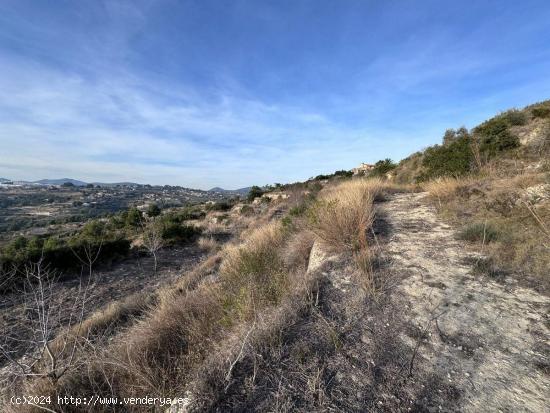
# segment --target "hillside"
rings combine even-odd
[[[380,161],[365,177],[342,171],[300,183],[276,186],[254,200],[211,203],[162,212],[157,210],[139,220],[129,213],[108,224],[130,238],[136,256],[101,267],[84,262],[79,276],[49,284],[45,300],[33,300],[36,294],[9,293],[2,296],[2,392],[5,412],[44,411],[40,406],[8,404],[12,394],[52,397],[43,407],[58,412],[328,411],[415,412],[545,411],[550,380],[550,326],[548,317],[550,284],[550,100],[521,109],[504,112],[470,130],[462,128],[445,132],[443,142],[394,164],[389,160]],[[78,237],[80,248],[103,245],[104,236],[92,225]],[[47,320],[25,317],[33,308],[52,314]],[[30,268],[31,279],[46,280],[47,269]],[[59,397],[80,397],[80,405],[61,403]],[[44,292],[31,281],[25,291]],[[140,398],[131,403],[123,398]]]

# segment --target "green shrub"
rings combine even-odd
[[[143,217],[141,211],[140,211],[136,208],[130,208],[129,210],[122,213],[122,217],[124,221],[124,225],[129,228],[137,228],[142,225]]]
[[[95,265],[111,261],[116,258],[128,255],[131,242],[112,233],[104,233],[100,237],[97,232],[98,226],[94,223],[90,223],[79,233],[71,238],[68,242],[54,237],[43,238],[35,237],[29,239],[22,237],[18,237],[4,247],[0,253],[0,274],[7,274],[15,269],[15,275],[8,283],[6,279],[0,279],[0,291],[12,290],[21,286],[24,281],[24,267],[41,259],[46,266],[53,270],[60,271],[64,277],[69,272],[73,271],[75,275],[79,274],[76,270],[82,267],[87,253],[92,250],[94,257],[97,253],[97,258],[94,263]]]
[[[464,227],[459,233],[458,236],[459,238],[467,241],[476,242],[482,242],[489,243],[498,240],[502,234],[491,224],[478,223],[474,223]]]
[[[246,216],[250,216],[254,214],[254,208],[249,205],[245,205],[241,207],[240,212],[241,214]]]
[[[444,135],[443,138],[443,145],[447,145],[452,143],[460,139],[465,138],[470,138],[470,136],[468,130],[464,127],[462,127],[457,130],[451,129],[446,130]]]
[[[316,181],[323,180],[327,180],[329,179],[338,177],[343,178],[349,178],[353,176],[353,172],[345,170],[340,170],[336,171],[332,174],[321,174],[312,179]]]
[[[290,209],[288,213],[291,216],[304,216],[308,208],[308,204],[305,202],[303,202],[298,205],[291,208]]]
[[[206,209],[209,211],[229,211],[233,206],[234,205],[229,202],[225,201],[220,201],[222,202],[216,202],[209,204],[206,205]]]
[[[550,104],[545,104],[536,107],[532,109],[531,114],[536,118],[546,118],[550,117]]]
[[[494,156],[498,153],[518,147],[520,144],[518,137],[512,134],[509,130],[510,122],[505,113],[489,120],[476,127],[473,132],[479,136],[480,144],[480,151],[490,157]]]
[[[528,120],[527,115],[524,111],[522,111],[515,109],[513,109],[508,111],[504,114],[509,124],[515,126],[521,126],[526,124]]]
[[[387,174],[389,172],[397,167],[397,164],[392,161],[391,159],[387,158],[386,159],[377,161],[374,166],[373,170],[371,171],[371,175],[378,176],[383,176]]]
[[[163,239],[171,243],[185,243],[194,240],[201,233],[200,229],[194,226],[190,225],[184,225],[174,222],[164,222],[162,228],[161,234]]]
[[[247,196],[247,200],[250,202],[251,202],[256,198],[261,197],[264,193],[264,191],[258,186],[252,186]]]
[[[161,209],[155,204],[150,204],[148,207],[147,211],[147,215],[150,217],[155,217],[160,215],[161,213]]]
[[[452,176],[457,177],[467,174],[471,169],[473,161],[473,157],[468,138],[464,137],[442,146],[436,145],[426,149],[422,162],[424,170],[417,178],[418,181],[425,181],[434,178],[445,176]]]

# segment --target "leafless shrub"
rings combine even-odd
[[[162,236],[162,231],[160,227],[153,222],[149,225],[142,225],[143,231],[143,245],[146,250],[152,255],[154,260],[154,264],[153,273],[156,274],[158,262],[157,259],[157,254],[160,249],[164,246],[164,242]]]
[[[69,310],[62,309],[55,300],[54,291],[57,285],[57,275],[40,261],[29,264],[24,269],[26,278],[21,294],[23,298],[24,317],[20,321],[17,327],[26,331],[27,338],[19,339],[18,331],[3,331],[0,352],[13,366],[15,375],[20,378],[35,377],[43,377],[55,382],[78,364],[77,352],[79,343],[74,338],[67,335],[54,341],[56,333],[62,326],[74,326],[76,332],[81,330],[86,304],[89,299],[90,292],[93,287],[93,277],[88,277],[86,283],[81,279],[79,286],[73,297],[73,301]]]

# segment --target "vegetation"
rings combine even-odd
[[[97,313],[58,337],[75,336],[83,345],[76,350],[84,362],[64,376],[39,375],[28,380],[17,390],[25,394],[80,395],[95,394],[108,397],[175,397],[189,393],[196,410],[224,411],[249,408],[260,399],[260,388],[277,401],[271,405],[283,410],[298,406],[282,396],[286,390],[298,393],[305,409],[322,412],[325,400],[343,389],[349,390],[349,381],[332,393],[324,389],[328,382],[337,387],[339,379],[325,367],[336,360],[345,368],[350,343],[360,342],[373,351],[351,351],[369,355],[367,382],[373,382],[373,394],[390,393],[393,400],[402,397],[408,409],[413,396],[423,401],[434,388],[422,386],[421,393],[395,392],[397,384],[429,383],[419,374],[412,380],[402,380],[407,374],[412,377],[414,357],[441,314],[448,309],[435,308],[425,328],[410,325],[408,329],[398,330],[403,312],[390,313],[393,298],[401,305],[400,296],[379,300],[380,272],[374,230],[374,199],[391,184],[379,178],[340,179],[349,173],[334,174],[329,182],[314,181],[276,186],[290,195],[283,201],[259,207],[248,205],[232,212],[233,202],[219,202],[203,209],[198,206],[164,213],[147,219],[133,209],[106,222],[94,221],[68,239],[14,239],[11,254],[16,256],[18,251],[56,249],[66,245],[72,249],[101,247],[111,233],[130,235],[140,226],[144,245],[154,247],[198,238],[201,231],[187,221],[204,219],[198,246],[210,257],[175,283],[148,294],[139,294]],[[530,156],[510,145],[516,127],[527,127],[529,112],[510,111],[491,120],[470,132],[464,128],[446,131],[442,144],[413,155],[397,167],[389,158],[377,162],[375,175],[391,174],[411,185],[419,180],[442,217],[462,227],[457,236],[484,256],[473,263],[473,269],[498,281],[511,269],[526,278],[545,275],[550,264],[547,252],[549,207],[544,189],[547,177],[541,167],[522,166],[522,156]],[[310,266],[318,253],[335,252],[330,269]],[[341,289],[322,273],[333,275],[344,268],[353,272]],[[223,246],[213,227],[226,229],[230,222],[236,229],[231,240]],[[362,290],[338,310],[332,296]],[[416,346],[399,353],[401,332]],[[256,187],[249,201],[261,196],[267,188]],[[455,387],[441,387],[441,391],[455,394]],[[118,406],[101,406],[102,411],[114,411]],[[280,386],[282,376],[288,376],[285,386]],[[394,185],[394,192],[409,187]],[[376,409],[380,400],[373,398],[372,405]],[[370,386],[361,381],[361,390]],[[52,405],[56,412],[64,407]]]
[[[470,136],[464,136],[453,140],[446,144],[441,146],[437,145],[429,148],[424,152],[422,163],[424,170],[418,177],[418,181],[422,182],[431,179],[444,176],[453,176],[455,177],[462,176],[470,172],[473,161],[473,157],[470,145]]]
[[[200,229],[194,226],[190,225],[183,225],[176,222],[170,221],[163,221],[162,226],[161,235],[163,239],[169,243],[173,244],[180,243],[186,243],[191,241],[195,239],[201,233]]]
[[[339,185],[328,192],[312,206],[309,216],[312,231],[329,247],[339,250],[357,250],[365,247],[367,229],[371,226],[373,218],[373,202],[375,195],[381,190],[381,182],[377,180],[353,180]]]
[[[326,175],[324,174],[318,175],[312,179],[318,181],[321,180],[327,180],[335,178],[349,178],[354,174],[350,171],[344,170],[337,170],[339,171],[336,171],[332,174]]]
[[[0,280],[0,289],[6,290],[21,287],[24,276],[24,267],[41,260],[46,267],[64,272],[70,272],[75,271],[84,265],[90,265],[83,262],[83,258],[90,254],[94,255],[96,264],[109,262],[117,258],[126,256],[130,248],[130,241],[117,232],[110,229],[99,221],[90,221],[79,232],[67,239],[52,236],[44,238],[38,237],[29,238],[21,236],[16,238],[5,246],[0,253],[0,273],[6,277],[10,274],[15,275],[6,280]]]
[[[550,261],[546,246],[550,237],[546,223],[550,218],[550,205],[541,196],[529,196],[526,188],[543,188],[545,176],[536,172],[520,173],[512,177],[499,176],[499,172],[489,170],[480,175],[455,179],[447,178],[428,182],[423,185],[437,205],[440,214],[455,224],[463,227],[458,236],[466,240],[478,243],[494,267],[504,268],[518,275],[523,282],[538,289],[545,290],[550,289],[550,285],[547,276],[547,269],[550,265]]]
[[[371,171],[370,175],[375,176],[384,176],[388,173],[390,172],[397,167],[397,164],[392,161],[391,159],[387,158],[386,159],[377,161],[374,166],[373,170]]]
[[[460,239],[475,242],[489,243],[495,241],[499,239],[501,235],[500,231],[496,229],[493,225],[486,223],[473,223],[466,226],[460,231],[458,235]]]
[[[258,186],[252,186],[247,196],[247,198],[248,202],[252,202],[255,199],[262,196],[264,193],[264,191]]]
[[[206,210],[209,211],[228,211],[233,207],[233,203],[228,201],[225,201],[221,202],[216,202],[210,203],[206,205]]]
[[[549,101],[539,105],[532,108],[531,112],[534,117],[537,118],[550,118],[550,105]]]
[[[511,125],[515,125],[510,121],[518,118],[517,114],[511,116],[511,114],[516,112],[509,112],[493,118],[476,127],[473,131],[475,135],[479,136],[480,146],[480,152],[489,158],[494,156],[501,152],[502,152],[519,147],[519,139],[509,129]]]
[[[147,213],[148,217],[155,217],[160,215],[161,214],[161,210],[158,205],[153,203],[154,204],[150,204],[147,210]]]

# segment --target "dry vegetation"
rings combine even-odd
[[[499,156],[483,161],[469,174],[459,177],[444,177],[424,183],[423,188],[429,192],[441,215],[459,228],[459,236],[471,242],[473,247],[488,255],[488,275],[502,277],[512,273],[518,275],[520,280],[541,291],[549,291],[548,267],[550,269],[550,170],[548,160],[550,153],[550,120],[547,115],[548,101],[525,108],[521,111],[509,111],[500,116],[507,116],[514,121],[508,129],[512,135],[516,135],[522,144],[520,147],[504,152]]]
[[[448,178],[426,183],[424,187],[429,192],[437,206],[440,213],[459,228],[459,236],[472,242],[472,247],[488,255],[493,265],[491,274],[505,275],[508,271],[519,275],[522,281],[542,291],[547,291],[550,287],[548,276],[550,265],[550,238],[548,230],[550,219],[550,187],[546,173],[526,172],[510,177],[503,177],[493,172],[488,172],[479,175],[456,179]]]
[[[372,224],[374,216],[373,205],[374,198],[381,191],[382,183],[379,179],[363,180],[358,179],[346,182],[328,190],[313,207],[310,215],[312,230],[328,247],[340,250],[356,250],[367,247],[366,242],[367,231]]]
[[[382,293],[385,273],[380,267],[380,247],[374,229],[374,203],[390,191],[416,191],[419,184],[412,179],[421,169],[422,153],[409,158],[397,173],[395,186],[379,179],[338,179],[314,190],[300,185],[285,188],[289,198],[209,212],[200,224],[203,236],[197,241],[200,248],[209,253],[208,258],[172,285],[157,289],[153,294],[138,294],[110,306],[58,335],[52,347],[74,341],[78,363],[62,375],[29,377],[13,392],[30,395],[124,397],[187,397],[191,407],[199,411],[255,410],[259,404],[269,411],[356,410],[373,407],[379,392],[389,406],[412,406],[422,411],[422,404],[410,404],[418,392],[418,400],[457,397],[450,386],[441,387],[450,394],[429,394],[432,383],[426,377],[427,389],[421,388],[412,380],[415,357],[428,327],[411,333],[415,343],[412,359],[398,337],[407,327],[397,312],[398,304]],[[512,156],[488,160],[471,173],[457,177],[443,176],[422,183],[441,215],[463,227],[458,235],[490,258],[491,275],[499,273],[494,265],[517,272],[539,289],[548,288],[550,199],[547,167],[541,162],[531,167],[548,150],[545,138],[532,147],[516,149]],[[356,388],[328,369],[356,368],[346,356],[362,354],[367,348],[374,364],[361,367],[371,375],[359,378]],[[308,270],[312,249],[336,256],[334,267]],[[87,409],[52,404],[53,411],[81,411]],[[93,406],[86,411],[119,411],[119,406]],[[151,407],[125,406],[125,411],[150,411]],[[29,405],[11,411],[41,411]],[[336,284],[327,274],[339,271]],[[280,386],[283,374],[288,378],[286,387]],[[57,351],[61,358],[69,356],[63,351]],[[365,388],[373,394],[361,394]],[[514,161],[517,169],[510,173]]]
[[[316,238],[326,245],[341,251],[355,252],[371,260],[367,244],[367,231],[373,223],[372,201],[382,186],[379,180],[348,181],[328,189],[316,201],[304,191],[284,202],[280,201],[265,207],[260,218],[250,225],[249,217],[236,212],[229,219],[245,221],[249,227],[233,242],[220,248],[212,236],[222,230],[227,231],[227,225],[209,221],[203,232],[209,234],[198,240],[200,247],[211,252],[210,258],[172,286],[163,288],[148,296],[136,295],[94,314],[79,326],[58,335],[78,341],[78,367],[55,379],[44,377],[27,379],[18,391],[26,394],[89,395],[124,397],[141,396],[174,397],[191,393],[195,405],[207,408],[218,402],[225,388],[234,380],[232,374],[244,360],[266,351],[272,352],[282,344],[278,339],[282,331],[299,319],[301,312],[311,304],[319,284],[319,274],[307,272],[310,251]],[[286,225],[281,224],[280,211],[291,211],[286,216]],[[54,405],[53,410],[71,411],[71,407]],[[112,411],[112,407],[102,406],[104,411]],[[102,411],[97,405],[91,411]],[[136,411],[148,409],[135,407]]]

